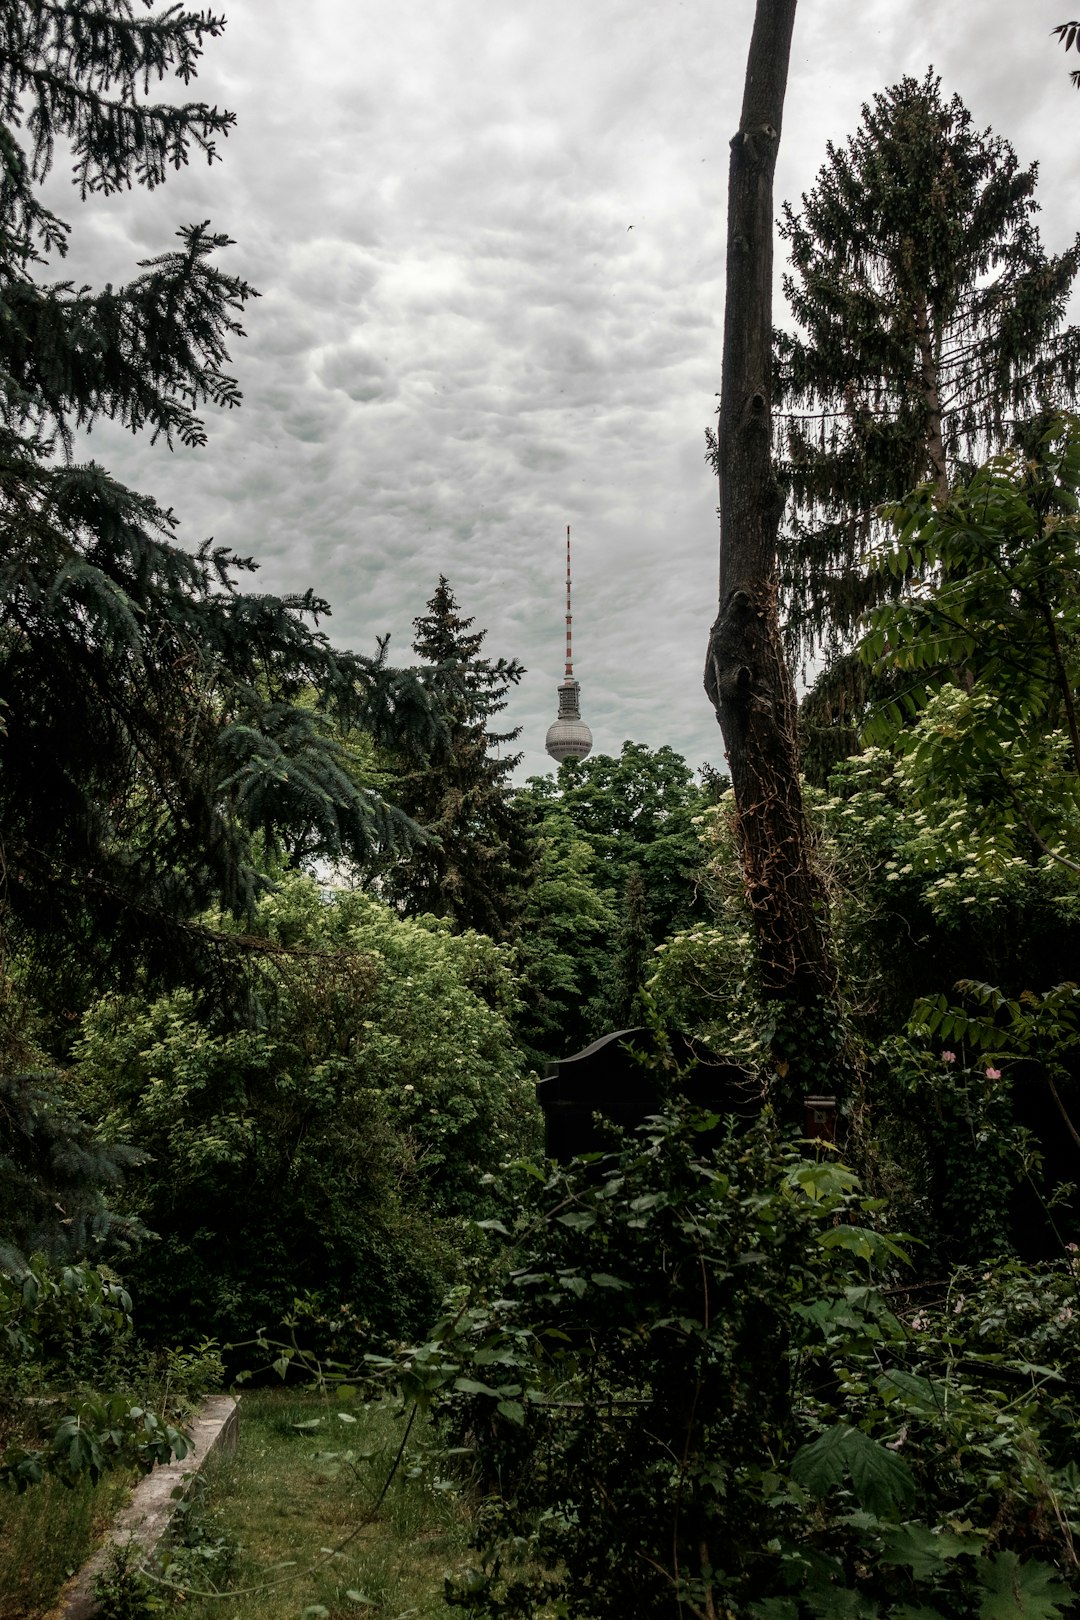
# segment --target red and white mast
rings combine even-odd
[[[568,681],[573,679],[572,658],[572,633],[570,527],[567,524],[566,535],[566,650],[565,677]]]

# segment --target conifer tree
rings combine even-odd
[[[475,619],[462,617],[448,580],[442,575],[425,614],[415,618],[413,649],[426,661],[419,674],[446,722],[447,732],[428,763],[396,774],[394,801],[424,828],[430,839],[390,868],[384,880],[389,895],[410,914],[430,913],[450,918],[456,929],[473,928],[501,941],[514,936],[537,865],[527,813],[514,802],[508,779],[522,756],[498,751],[519,736],[521,727],[502,732],[491,728],[492,719],[506,707],[508,689],[519,682],[525,670],[517,660],[488,660],[480,655],[487,632],[471,630]]]
[[[1060,255],[1046,255],[1035,223],[1037,166],[1022,168],[1010,143],[988,130],[979,133],[959,96],[943,100],[939,78],[929,71],[921,83],[908,76],[863,107],[861,126],[843,147],[833,146],[800,212],[785,204],[780,231],[789,244],[791,269],[783,285],[799,331],[776,333],[778,428],[787,453],[781,472],[789,487],[787,533],[780,546],[782,591],[790,647],[806,656],[821,648],[834,657],[848,646],[854,623],[882,583],[860,561],[876,530],[875,508],[930,480],[943,495],[965,471],[1010,440],[1015,423],[1041,408],[1073,401],[1080,372],[1080,332],[1061,325],[1080,262],[1080,237]]]
[[[208,542],[194,554],[175,544],[173,515],[116,482],[99,464],[76,462],[74,435],[104,416],[168,442],[197,446],[206,439],[201,409],[239,403],[226,352],[254,290],[216,262],[229,239],[203,222],[179,230],[179,246],[142,263],[128,284],[95,292],[51,277],[50,261],[66,252],[69,228],[40,198],[60,141],[74,154],[74,180],[81,199],[137,183],[153,189],[194,154],[212,161],[234,115],[197,102],[157,103],[150,94],[159,79],[191,80],[205,41],[221,33],[222,18],[143,0],[92,0],[66,7],[40,0],[0,0],[0,721],[0,854],[5,874],[0,929],[44,950],[53,974],[65,960],[98,981],[119,962],[172,976],[216,966],[205,932],[189,922],[211,900],[242,912],[263,881],[251,856],[253,835],[271,842],[284,831],[294,857],[343,851],[364,857],[408,829],[407,819],[352,781],[335,735],[356,722],[399,747],[431,741],[439,727],[428,695],[382,660],[335,652],[317,625],[328,607],[312,594],[280,598],[241,591],[238,578],[252,564]]]

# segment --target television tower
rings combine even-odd
[[[580,684],[573,676],[571,634],[572,618],[571,609],[570,530],[569,524],[566,533],[566,656],[564,680],[558,685],[558,713],[546,736],[546,749],[550,756],[560,763],[567,758],[583,759],[591,752],[593,739],[590,728],[582,721],[580,713]]]

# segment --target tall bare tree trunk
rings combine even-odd
[[[718,430],[721,524],[719,613],[710,635],[704,683],[722,727],[735,797],[746,885],[755,921],[760,976],[765,996],[789,1006],[778,1022],[774,1054],[792,1069],[793,1085],[820,1086],[823,1044],[814,1031],[832,1025],[836,986],[823,894],[815,875],[799,780],[794,688],[784,658],[777,614],[777,537],[784,504],[772,460],[771,429],[773,188],[796,0],[757,0],[739,131],[731,142],[723,364]]]

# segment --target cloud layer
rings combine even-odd
[[[79,205],[55,183],[51,194],[76,227],[72,255],[59,274],[97,282],[130,278],[136,261],[166,249],[178,224],[207,217],[237,240],[228,263],[263,291],[232,358],[245,395],[243,410],[215,420],[204,451],[171,453],[102,428],[90,449],[119,475],[174,507],[190,544],[209,534],[261,560],[266,589],[314,589],[333,604],[332,637],[364,650],[389,629],[393,657],[407,662],[412,625],[443,572],[497,655],[520,657],[529,670],[507,713],[523,727],[524,771],[550,768],[542,746],[562,671],[562,549],[566,523],[574,529],[575,664],[597,749],[616,753],[624,737],[677,747],[694,764],[721,760],[722,740],[700,686],[705,637],[715,611],[716,501],[702,441],[719,385],[727,141],[736,128],[753,0],[646,5],[637,0],[432,0],[422,9],[384,1],[226,0],[227,36],[209,45],[195,93],[239,114],[221,164],[185,170],[163,189]],[[776,195],[795,198],[812,183],[829,139],[843,141],[874,91],[933,62],[975,113],[1043,166],[1044,239],[1060,250],[1078,224],[1074,154],[1080,104],[1049,31],[1061,7],[986,0],[978,13],[919,0],[818,0],[798,17]]]

